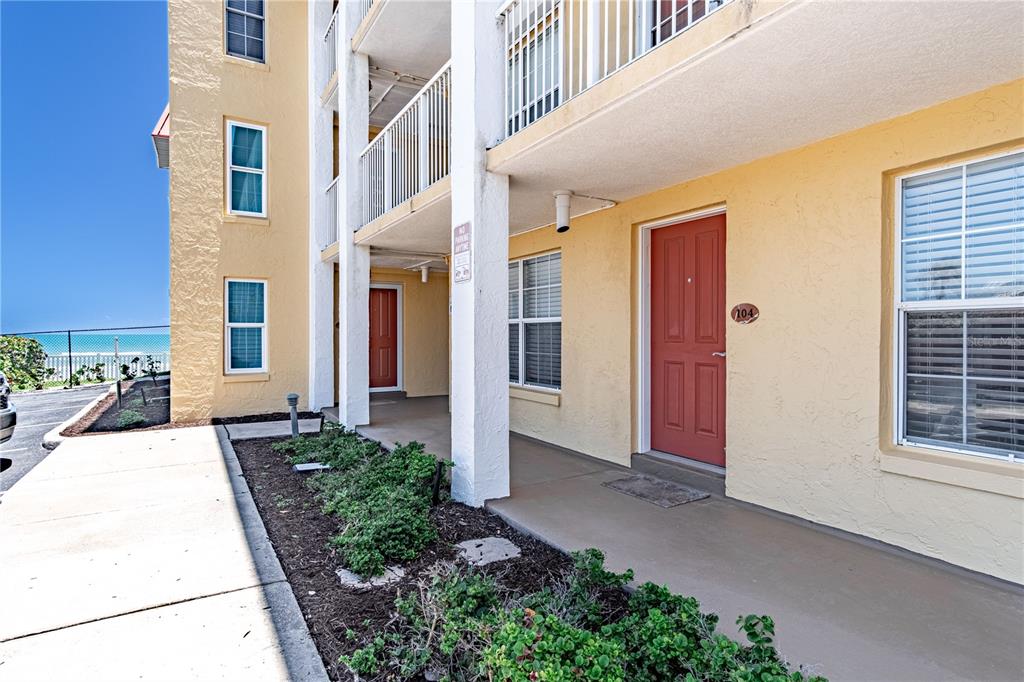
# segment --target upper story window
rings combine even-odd
[[[265,59],[264,30],[264,0],[226,0],[226,14],[225,18],[226,32],[226,46],[227,54],[263,63]]]
[[[266,127],[229,121],[227,125],[228,162],[227,183],[228,213],[234,214],[261,217],[266,217]]]
[[[265,372],[267,368],[266,335],[266,282],[262,280],[228,279],[225,286],[225,373],[250,373]]]
[[[552,253],[509,262],[509,343],[510,383],[554,389],[561,389],[561,253]]]
[[[899,179],[899,252],[896,265],[896,302],[898,329],[899,387],[898,439],[902,443],[924,445],[1024,462],[1024,153],[1015,153]]]

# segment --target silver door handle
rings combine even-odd
[[[711,355],[718,357],[722,357],[722,358],[726,357],[726,352],[712,352]]]

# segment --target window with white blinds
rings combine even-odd
[[[509,383],[555,389],[561,389],[561,253],[552,253],[510,262],[508,271],[509,281],[508,309],[509,313]]]
[[[225,9],[226,48],[227,54],[259,62],[265,62],[264,13],[264,0],[225,0]]]
[[[900,389],[899,441],[1024,462],[1024,153],[1017,153],[904,178],[900,185],[897,313],[899,328]]]

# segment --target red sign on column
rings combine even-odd
[[[454,276],[454,282],[463,282],[472,280],[471,253],[471,223],[467,222],[454,227],[453,238],[453,252],[452,265]]]

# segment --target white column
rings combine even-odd
[[[480,507],[486,500],[509,495],[509,466],[508,439],[509,417],[507,304],[508,214],[508,178],[486,171],[486,148],[500,140],[503,128],[504,69],[502,28],[496,17],[499,2],[452,0],[452,104],[451,177],[453,244],[451,281],[451,418],[454,498],[467,504]],[[456,241],[460,226],[469,224],[468,272],[459,275],[461,253]]]
[[[319,1],[308,4],[308,32],[309,192],[309,300],[309,369],[307,401],[309,410],[317,410],[334,404],[333,387],[333,264],[321,262],[320,253],[326,242],[327,206],[324,190],[333,178],[332,139],[332,109],[320,103],[321,90],[330,76],[327,55],[324,44],[324,34],[329,24],[332,12],[330,2]]]
[[[338,20],[338,106],[340,126],[339,137],[339,180],[338,184],[339,220],[339,418],[342,424],[351,427],[369,424],[369,248],[353,244],[353,234],[360,225],[362,203],[359,168],[359,155],[366,146],[368,131],[368,63],[366,55],[354,53],[351,49],[351,39],[360,21],[359,2],[341,2]]]

